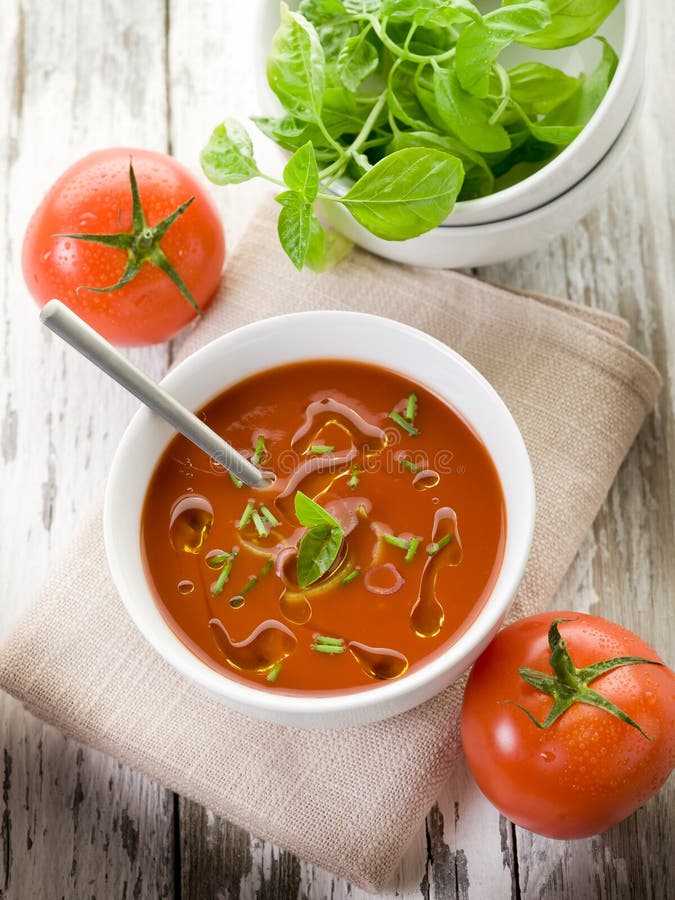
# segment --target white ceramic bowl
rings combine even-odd
[[[164,621],[147,583],[141,555],[140,524],[144,496],[155,466],[174,433],[172,428],[144,407],[136,414],[120,442],[110,471],[105,498],[104,521],[105,545],[114,582],[132,619],[148,641],[175,669],[228,705],[246,714],[295,727],[339,727],[381,719],[404,711],[424,701],[451,683],[473,662],[495,634],[503,620],[523,574],[530,547],[535,515],[534,483],[526,448],[513,418],[493,388],[473,367],[447,346],[421,332],[394,321],[365,314],[345,312],[307,312],[267,319],[234,331],[210,343],[175,368],[161,383],[180,401],[195,411],[233,384],[261,369],[294,361],[315,358],[340,358],[365,361],[387,367],[396,360],[396,370],[442,396],[467,419],[487,446],[498,471],[504,493],[507,518],[507,535],[503,564],[488,601],[468,630],[446,651],[400,679],[357,692],[325,697],[291,695],[242,684],[212,669],[189,651]]]
[[[511,218],[540,207],[567,191],[596,166],[613,145],[632,111],[644,80],[646,45],[645,10],[643,0],[621,0],[618,6],[603,24],[597,33],[607,38],[619,56],[619,65],[608,91],[594,115],[577,139],[539,171],[517,184],[489,196],[457,203],[446,224],[454,226],[464,226],[490,223]],[[587,40],[575,46],[553,51],[540,51],[513,44],[500,58],[509,67],[525,61],[538,60],[575,75],[582,71],[590,72],[596,65],[601,53],[599,41]],[[265,63],[273,35],[279,22],[279,5],[277,0],[265,0],[261,4],[257,43],[255,49],[260,103],[263,114],[278,114],[281,107],[265,81]],[[477,7],[485,9],[492,8],[497,4],[478,0]],[[452,265],[472,265],[463,262]]]
[[[357,223],[344,207],[334,204],[323,204],[322,209],[324,217],[338,230],[360,246],[377,255],[405,264],[442,268],[460,268],[490,265],[530,253],[542,247],[567,230],[578,220],[591,210],[610,183],[631,143],[632,137],[639,122],[643,104],[641,96],[618,138],[607,154],[586,177],[561,196],[533,211],[512,218],[483,225],[463,226],[442,225],[416,238],[401,242],[385,241],[376,237]]]

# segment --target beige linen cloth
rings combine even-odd
[[[462,685],[449,689],[422,706],[388,721],[346,730],[301,731],[258,722],[224,708],[174,672],[136,632],[112,584],[105,562],[99,504],[88,518],[0,654],[0,684],[38,716],[71,736],[103,751],[260,836],[373,892],[384,887],[461,751],[457,723]],[[559,301],[513,293],[455,273],[399,267],[356,250],[327,274],[297,273],[279,250],[271,210],[263,207],[228,266],[221,293],[185,344],[185,355],[225,332],[251,321],[286,312],[319,308],[361,310],[401,320],[441,339],[467,357],[500,392],[521,428],[535,470],[538,510],[532,555],[511,616],[518,617],[546,608],[602,502],[620,464],[655,401],[660,379],[654,367],[626,344],[627,326],[621,319]]]

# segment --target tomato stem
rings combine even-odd
[[[578,670],[573,662],[564,640],[559,632],[558,625],[573,620],[565,619],[554,619],[549,627],[548,640],[551,653],[550,662],[554,675],[523,667],[519,668],[519,675],[532,687],[553,697],[553,703],[546,718],[540,723],[527,709],[513,701],[508,701],[524,712],[536,727],[542,729],[548,728],[565,712],[576,703],[582,703],[604,710],[637,730],[648,740],[652,740],[631,717],[608,699],[589,687],[590,683],[601,675],[614,669],[630,665],[643,664],[662,666],[661,662],[638,657],[618,657],[598,662]]]
[[[129,173],[132,201],[132,228],[130,232],[122,232],[115,234],[61,234],[56,236],[106,245],[125,251],[128,257],[124,272],[117,283],[103,288],[88,286],[79,286],[76,291],[86,290],[98,293],[105,293],[115,291],[134,279],[144,264],[149,263],[157,267],[168,276],[199,316],[202,310],[179,274],[161,249],[160,243],[173,222],[186,211],[196,197],[192,196],[156,225],[150,226],[146,220],[141,201],[136,177],[130,160]]]

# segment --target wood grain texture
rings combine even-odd
[[[50,183],[71,160],[95,147],[122,143],[171,150],[192,169],[209,131],[225,114],[244,117],[257,107],[252,47],[259,4],[243,0],[151,0],[147,3],[61,0],[46,7],[37,0],[5,0],[0,38],[0,190],[4,199],[0,219],[0,450],[2,486],[0,513],[0,634],[6,634],[105,475],[117,441],[136,404],[37,327],[34,308],[26,300],[19,267],[20,240],[28,215]],[[675,247],[673,237],[675,102],[667,81],[675,32],[675,12],[668,0],[651,0],[649,7],[649,83],[643,128],[613,187],[590,216],[543,252],[479,273],[503,283],[560,295],[623,315],[633,324],[632,343],[653,358],[667,381],[656,416],[649,420],[625,463],[594,526],[562,586],[556,605],[593,611],[626,624],[664,653],[672,652],[670,616],[675,598],[673,373],[675,369]],[[2,698],[2,806],[0,810],[0,896],[11,898],[143,897],[365,899],[368,895],[180,798],[36,722],[12,701]],[[576,843],[551,842],[510,826],[480,795],[464,765],[459,765],[407,853],[386,898],[498,900],[511,897],[575,900],[590,898],[666,898],[673,876],[672,791],[664,790],[633,817],[603,836]],[[213,192],[225,220],[230,247],[239,238],[263,189],[253,184]],[[157,378],[172,358],[166,346],[132,353],[134,360]],[[256,142],[272,167],[277,155]]]
[[[5,635],[44,576],[52,558],[103,481],[117,441],[136,403],[39,327],[34,306],[27,298],[20,271],[20,244],[28,216],[50,184],[71,161],[93,148],[114,144],[165,147],[167,132],[163,53],[165,40],[162,0],[139,5],[132,2],[42,2],[6,0],[2,3],[0,121],[2,128],[0,175],[3,201],[0,339],[2,362],[0,409],[2,460],[2,503],[0,507],[2,613],[0,630]],[[173,892],[173,804],[170,792],[123,769],[114,761],[77,745],[29,717],[17,703],[2,697],[3,780],[0,879],[3,896],[17,898],[172,896]],[[167,365],[167,348],[133,353],[135,360],[157,377]]]
[[[665,379],[656,412],[647,422],[622,467],[590,534],[563,584],[555,605],[560,609],[580,609],[617,621],[638,633],[672,664],[675,597],[675,507],[673,388],[675,361],[675,327],[672,288],[675,271],[675,239],[672,216],[675,187],[670,147],[675,137],[675,94],[662,88],[675,27],[673,4],[657,3],[648,15],[649,39],[646,103],[640,133],[611,188],[596,210],[542,254],[483,271],[484,277],[552,293],[623,316],[632,324],[630,343],[653,360]],[[516,828],[520,896],[524,898],[667,898],[672,883],[675,842],[669,812],[675,805],[675,786],[671,783],[634,815],[602,836],[572,843],[550,841]]]

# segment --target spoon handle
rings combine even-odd
[[[139,369],[59,300],[53,298],[41,309],[40,318],[45,325],[159,415],[216,461],[250,487],[262,487],[267,483],[259,469],[239,453],[203,422]]]

